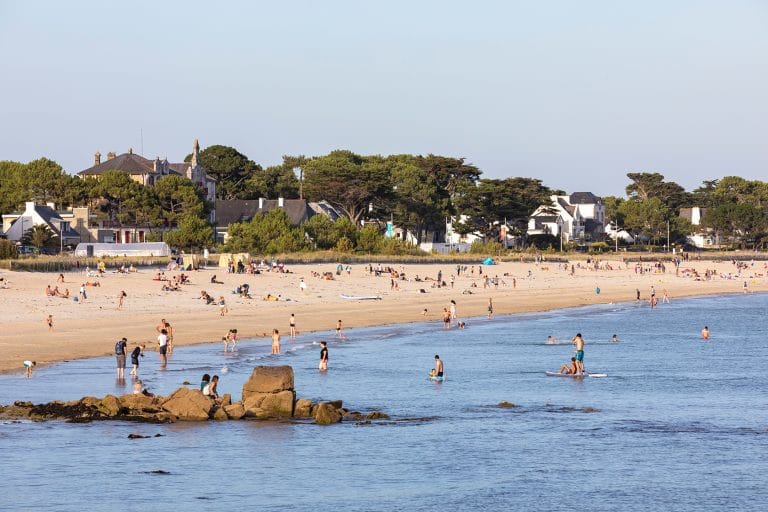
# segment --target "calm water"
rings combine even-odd
[[[439,323],[352,330],[349,342],[330,342],[330,370],[326,376],[316,372],[320,335],[302,336],[280,357],[271,357],[266,341],[242,342],[238,354],[224,356],[219,344],[177,349],[166,371],[159,371],[156,353],[146,355],[140,373],[151,390],[166,394],[186,380],[196,384],[204,372],[221,374],[220,390],[239,397],[241,384],[256,364],[293,364],[299,397],[342,400],[354,410],[382,409],[397,421],[374,425],[347,423],[329,427],[251,422],[157,425],[118,423],[3,423],[0,428],[3,479],[0,510],[229,510],[510,510],[615,510],[627,506],[651,510],[765,510],[768,499],[767,329],[764,323],[768,294],[676,300],[653,311],[643,305],[623,304],[469,321],[466,331],[441,332]],[[18,375],[0,376],[0,404],[19,399],[42,401],[128,391],[115,385],[112,357],[65,363],[38,371],[30,381]],[[555,370],[573,354],[570,345],[545,346],[547,334],[569,339],[579,330],[587,340],[586,367],[610,376],[582,381],[544,377],[544,370]],[[425,378],[437,352],[445,362],[447,382],[433,385]],[[713,330],[710,342],[699,341],[698,332],[705,323]],[[163,437],[128,440],[130,432]],[[494,407],[503,399],[519,406],[511,409]],[[146,474],[153,470],[169,471],[168,475]],[[608,343],[614,332],[620,343]]]

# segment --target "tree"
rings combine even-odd
[[[154,194],[153,189],[146,187],[135,181],[126,173],[117,170],[112,170],[104,173],[95,184],[94,191],[101,199],[101,209],[107,216],[111,220],[117,221],[123,224],[130,224],[150,226],[156,226],[162,224],[162,211]]]
[[[208,246],[212,243],[213,230],[211,226],[204,220],[197,216],[189,214],[185,214],[178,218],[178,229],[165,233],[165,241],[171,246],[187,250],[200,249]]]
[[[0,161],[0,212],[6,213],[19,210],[28,199],[26,185],[24,184],[23,175],[26,165],[18,162],[6,161]]]
[[[281,165],[279,166],[272,166],[265,169],[254,172],[252,176],[245,182],[245,187],[249,198],[255,198],[263,197],[271,199],[275,199],[280,197],[287,198],[299,198],[299,181],[292,168]]]
[[[50,227],[44,224],[37,224],[26,230],[21,240],[22,244],[25,245],[34,247],[41,251],[47,248],[51,248],[57,246],[59,238],[51,229]]]
[[[381,156],[361,156],[345,150],[336,150],[325,156],[315,157],[304,164],[304,191],[307,198],[314,201],[325,200],[341,210],[357,226],[369,208],[369,204],[373,209],[380,209],[387,205],[392,195],[392,186],[387,165]]]
[[[666,234],[667,220],[669,219],[670,211],[658,197],[652,197],[645,200],[631,199],[622,203],[619,207],[619,212],[624,215],[624,226],[636,234],[642,234],[652,239],[658,240],[661,236]]]
[[[644,201],[653,198],[658,198],[669,210],[677,210],[682,204],[690,201],[684,188],[676,183],[664,181],[664,176],[658,173],[628,173],[627,176],[632,182],[626,187],[626,192],[629,197]]]
[[[702,221],[703,226],[713,229],[719,235],[723,235],[740,240],[743,249],[748,241],[765,229],[767,224],[765,212],[752,204],[723,203],[707,210]]]
[[[506,219],[508,223],[522,231],[527,223],[528,216],[541,205],[551,203],[550,197],[554,191],[545,186],[537,179],[516,177],[504,179],[481,179],[476,187],[473,183],[461,189],[455,201],[459,213],[467,215],[473,227],[487,236],[496,236],[498,229],[498,225]]]
[[[208,209],[205,200],[205,194],[203,190],[185,177],[173,175],[163,177],[156,182],[154,188],[154,193],[163,212],[164,218],[170,223],[176,223],[180,218],[193,216],[203,219]]]
[[[602,200],[605,212],[605,218],[607,222],[617,223],[617,226],[623,226],[624,222],[624,216],[620,209],[621,205],[625,200],[622,198],[614,196],[603,196]]]
[[[250,252],[272,254],[284,252],[297,252],[306,250],[309,246],[302,230],[291,225],[285,212],[281,209],[275,209],[265,213],[256,214],[249,222],[231,224],[228,229],[229,235],[226,246],[228,251],[237,252]]]
[[[199,163],[206,168],[208,174],[217,180],[216,191],[217,199],[248,199],[244,184],[256,172],[262,168],[234,148],[221,145],[213,145],[202,150],[199,155]],[[185,161],[189,161],[192,155],[188,155]]]

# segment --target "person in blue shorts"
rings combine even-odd
[[[575,357],[578,364],[579,369],[578,373],[584,373],[584,362],[583,364],[584,356],[584,341],[582,337],[581,333],[577,333],[575,337],[572,339],[572,343],[576,346],[576,350]]]

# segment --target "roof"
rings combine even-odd
[[[145,174],[154,173],[154,162],[137,154],[129,153],[125,153],[105,161],[99,164],[79,172],[78,175],[85,176],[99,175],[112,170],[117,170],[126,172],[130,174]]]
[[[64,222],[54,210],[49,207],[45,206],[36,205],[36,211],[57,236],[61,235],[64,238],[80,238],[81,235],[69,225],[61,234],[60,231],[60,223]],[[34,219],[29,216],[19,216],[13,223],[5,234],[7,239],[17,241],[21,240],[24,236],[25,232],[31,228],[34,224]]]
[[[320,214],[324,214],[330,217],[334,221],[342,216],[336,208],[326,201],[323,200],[318,202],[309,202],[308,205],[315,213]]]
[[[559,205],[567,212],[573,217],[575,214],[576,209],[574,205],[569,204],[563,199],[559,197],[557,199]]]
[[[260,199],[262,200],[217,200],[215,205],[216,211],[216,223],[220,226],[228,226],[229,224],[242,222],[251,220],[257,213],[265,213],[279,207],[279,200]],[[298,225],[304,222],[314,215],[314,211],[308,206],[308,202],[303,199],[284,199],[282,208],[285,212],[292,225]],[[259,205],[261,201],[261,209]]]
[[[590,192],[573,192],[569,197],[569,202],[572,204],[601,204],[601,200],[602,199]]]

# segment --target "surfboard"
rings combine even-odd
[[[442,382],[444,381],[444,377],[440,377],[434,376],[436,377],[429,377],[429,380],[433,382]]]
[[[552,377],[577,378],[585,378],[583,377],[600,378],[607,377],[607,374],[603,373],[597,373],[575,374],[566,374],[546,371],[544,375]]]

